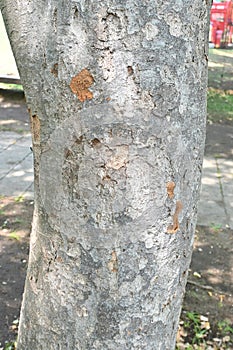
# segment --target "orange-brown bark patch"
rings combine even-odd
[[[79,73],[71,80],[70,87],[73,93],[77,95],[78,99],[82,102],[83,102],[88,99],[92,99],[93,98],[93,94],[88,88],[93,84],[94,80],[93,76],[91,75],[89,71],[85,68]]]
[[[30,116],[31,124],[32,138],[34,143],[39,143],[40,141],[40,121],[38,116],[36,115],[32,115]]]
[[[167,233],[172,234],[177,232],[179,228],[179,217],[178,219],[179,214],[181,211],[183,207],[182,203],[180,202],[182,201],[177,201],[176,203],[176,207],[175,212],[173,216],[173,224],[168,227],[167,229]]]
[[[171,182],[168,182],[166,186],[167,190],[168,197],[172,199],[174,196],[174,190],[176,185],[175,184],[173,181],[169,181]]]

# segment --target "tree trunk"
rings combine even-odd
[[[29,263],[21,314],[18,344],[18,350],[128,349],[169,350],[174,349],[179,317],[191,256],[196,219],[205,135],[207,64],[207,34],[209,7],[208,0],[156,0],[99,1],[77,0],[24,1],[2,0],[1,7],[25,91],[31,120],[35,175],[35,206]]]

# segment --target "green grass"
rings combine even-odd
[[[208,317],[193,311],[184,311],[181,316],[180,325],[179,337],[177,345],[175,350],[199,350],[214,349],[218,350],[231,349],[233,329],[230,323],[226,320],[220,320],[213,324],[210,323]],[[219,344],[219,340],[223,346],[220,347],[216,344]]]
[[[20,203],[24,201],[24,196],[22,195],[20,195],[16,197],[15,196],[14,200],[16,203]]]
[[[208,120],[214,122],[229,121],[233,121],[233,95],[227,93],[222,90],[221,90],[210,88],[208,92],[207,103]]]
[[[215,233],[219,233],[221,231],[222,227],[222,226],[223,225],[219,224],[212,223],[210,227]]]
[[[16,348],[16,342],[7,342],[5,345],[4,350],[15,350]]]
[[[11,232],[9,235],[9,237],[10,239],[20,241],[20,236],[15,232]]]
[[[219,61],[222,61],[224,56],[224,59],[228,60],[233,59],[233,50],[225,49],[220,49],[212,48],[214,49],[209,49],[209,59],[213,59],[214,58],[217,60],[219,56]]]
[[[224,320],[225,321],[219,321],[217,325],[218,326],[218,330],[224,335],[233,334],[233,329],[230,324],[229,322]]]
[[[7,90],[12,90],[23,91],[23,86],[20,84],[12,84],[4,83],[0,83],[0,89]]]
[[[208,91],[207,102],[208,120],[214,122],[233,122],[233,50],[211,49],[209,51],[208,85],[209,87]]]

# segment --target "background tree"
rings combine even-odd
[[[35,349],[169,349],[174,349],[179,316],[191,255],[197,208],[205,134],[207,66],[207,30],[209,5],[206,0],[168,1],[155,0],[99,1],[77,0],[23,1],[1,0],[1,7],[25,91],[31,121],[34,157],[35,181],[35,206],[29,263],[20,323],[18,350]]]

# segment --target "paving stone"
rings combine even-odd
[[[31,134],[22,135],[24,136],[11,132],[0,132],[0,150],[3,150],[0,154],[0,195],[11,196],[18,196],[22,195],[26,198],[33,198],[33,156],[30,150],[31,140]]]
[[[221,166],[217,159],[208,157],[205,157],[203,164],[202,183],[200,201],[198,207],[198,224],[208,226],[219,224],[225,227],[229,227],[233,228],[233,223],[230,218],[231,203],[232,201],[233,185],[232,181],[226,181],[227,177],[223,173],[222,168],[227,174],[230,170],[232,161],[224,159],[221,160]],[[229,201],[226,197],[225,193],[229,193]],[[226,184],[229,186],[228,191],[225,188]]]

